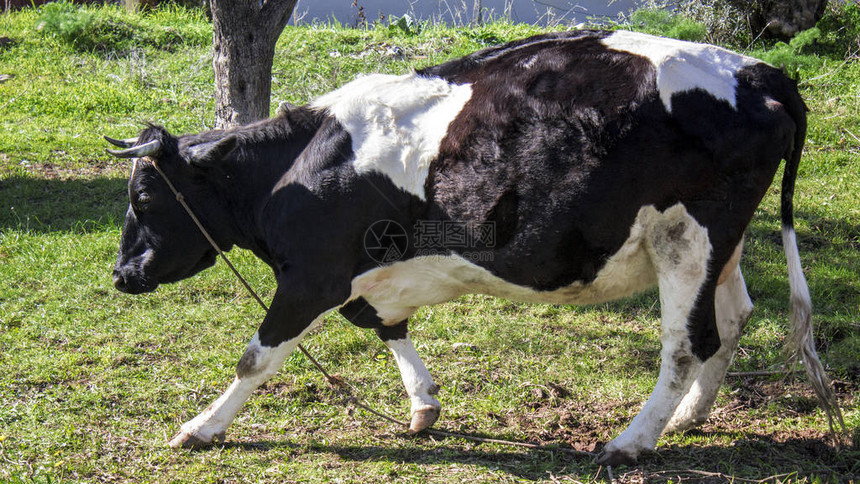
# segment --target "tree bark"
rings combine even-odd
[[[215,124],[217,128],[224,128],[245,124],[268,117],[270,104],[272,67],[276,42],[291,16],[297,0],[210,0],[213,23],[213,63],[215,78]]]
[[[731,2],[747,14],[754,35],[761,33],[767,36],[784,39],[788,39],[802,31],[814,27],[824,14],[828,0],[732,0]]]

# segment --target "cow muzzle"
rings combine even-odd
[[[134,276],[126,272],[116,269],[113,272],[113,282],[114,286],[118,291],[129,294],[139,294],[154,291],[158,285],[157,283],[153,283]]]

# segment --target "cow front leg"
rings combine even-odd
[[[255,334],[237,365],[235,378],[230,386],[219,398],[193,419],[183,424],[178,434],[169,441],[169,445],[174,448],[200,448],[225,440],[226,430],[250,396],[257,388],[277,373],[285,360],[298,345],[307,332],[317,325],[322,318],[320,317],[297,336],[274,346],[266,346],[261,343],[259,332]]]
[[[700,372],[690,390],[680,403],[665,430],[666,433],[681,431],[703,424],[707,419],[737,347],[742,330],[751,315],[753,306],[739,267],[735,265],[723,283],[716,287],[715,304],[716,320],[721,342],[720,349],[704,363]]]
[[[274,375],[308,332],[319,323],[327,312],[338,304],[338,295],[313,289],[321,286],[304,282],[312,279],[296,274],[285,283],[280,279],[273,301],[260,327],[237,364],[235,379],[228,389],[214,402],[196,417],[182,426],[180,432],[168,443],[172,447],[202,447],[223,439],[227,428],[255,389]],[[340,301],[347,296],[340,294]]]
[[[711,246],[706,229],[688,214],[682,205],[677,205],[660,214],[654,214],[647,234],[646,245],[657,274],[661,308],[661,363],[659,376],[654,390],[643,408],[624,432],[605,446],[597,461],[603,465],[634,464],[641,452],[652,450],[682,398],[689,390],[702,365],[702,347],[716,346],[716,323],[714,319],[714,286],[716,282],[707,283]]]
[[[441,404],[434,396],[440,390],[420,358],[407,332],[407,321],[403,322],[393,327],[384,327],[376,329],[377,333],[392,352],[411,403],[409,433],[415,434],[433,425],[440,415]]]

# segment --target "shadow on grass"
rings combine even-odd
[[[433,437],[434,441],[430,441],[428,436],[393,438],[390,446],[376,445],[328,445],[315,443],[308,445],[285,440],[254,442],[225,443],[223,447],[255,452],[265,452],[269,450],[288,448],[294,452],[305,453],[333,454],[344,460],[374,462],[382,461],[405,464],[434,465],[443,464],[457,464],[478,466],[531,480],[546,478],[548,473],[597,472],[598,466],[593,463],[593,458],[586,455],[579,456],[568,453],[561,449],[574,450],[567,446],[558,446],[559,450],[551,450],[519,448],[519,451],[480,450],[480,444],[474,443],[462,446],[439,444],[448,440],[458,443],[462,440]],[[421,448],[414,445],[402,446],[398,444],[400,439],[419,442],[426,441],[431,442],[432,448]]]
[[[102,227],[116,227],[121,225],[127,206],[127,179],[100,177],[85,179],[49,179],[17,175],[0,180],[0,231],[11,229],[42,233],[77,230],[90,230]]]
[[[822,211],[797,210],[795,214],[795,225],[805,222],[809,229],[798,229],[798,245],[801,253],[828,249],[841,250],[849,248],[860,249],[860,224],[852,223],[845,219],[839,219],[831,217],[829,212]],[[778,214],[759,210],[748,230],[748,235],[764,239],[781,247],[781,222]],[[844,243],[835,243],[827,234],[841,234],[850,240]]]
[[[727,437],[736,439],[730,445],[681,445],[661,448],[637,469],[652,478],[665,474],[664,481],[674,477],[664,469],[695,469],[732,476],[756,479],[764,479],[775,476],[782,476],[780,480],[790,481],[803,476],[818,478],[826,482],[845,482],[860,477],[860,449],[837,448],[821,438],[799,436],[784,438],[775,438],[769,435],[749,434],[738,440],[737,432],[705,431],[690,431],[688,435],[708,438]]]
[[[713,445],[691,444],[658,447],[657,451],[641,455],[637,466],[622,466],[614,469],[616,477],[625,476],[635,481],[637,476],[648,482],[664,482],[681,477],[699,482],[726,482],[732,478],[752,479],[813,477],[828,482],[845,482],[860,477],[860,449],[836,448],[819,438],[799,438],[776,439],[767,435],[751,434],[728,445]],[[482,444],[462,444],[462,440],[433,437],[432,448],[427,449],[413,446],[401,446],[393,439],[390,446],[376,445],[333,445],[317,444],[305,445],[285,440],[261,442],[227,443],[224,447],[256,452],[265,452],[272,449],[287,448],[296,453],[319,453],[334,454],[343,460],[426,465],[451,464],[477,466],[529,480],[546,479],[548,475],[583,474],[605,479],[607,475],[591,456],[570,454],[564,449],[573,449],[563,445],[555,449],[521,449],[517,451],[482,450]],[[688,435],[704,437],[737,437],[737,432],[693,431]],[[429,441],[429,437],[416,437],[409,440]]]
[[[798,248],[802,260],[819,256],[823,252],[833,251],[837,252],[850,251],[855,252],[860,249],[860,225],[845,219],[831,218],[825,212],[795,211],[795,225],[798,232],[797,237]],[[759,210],[746,231],[746,238],[757,240],[765,245],[771,246],[782,255],[783,253],[781,230],[781,222],[778,214]],[[745,248],[744,255],[744,261],[749,262],[750,257],[749,250]],[[807,229],[797,227],[801,221],[806,223],[811,228]],[[835,241],[834,236],[841,240]]]

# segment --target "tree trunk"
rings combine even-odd
[[[245,124],[268,117],[270,104],[272,67],[276,42],[291,15],[298,0],[211,0],[211,7],[214,33],[213,46],[213,63],[215,78],[215,124],[217,128],[224,128]]]
[[[802,31],[814,27],[824,14],[828,0],[733,0],[732,3],[738,7],[747,14],[754,35],[761,33],[766,36],[784,39],[788,39]]]

